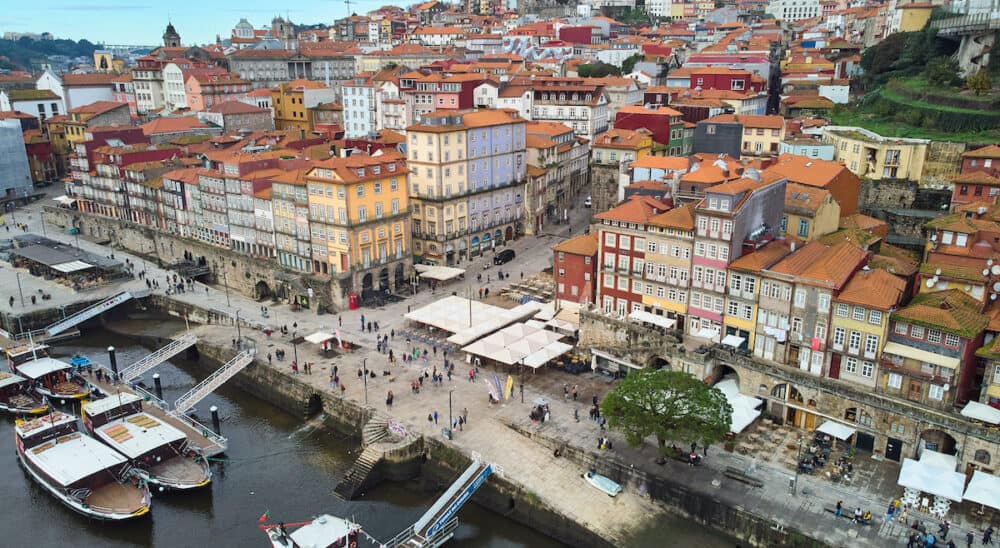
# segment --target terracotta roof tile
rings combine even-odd
[[[849,243],[844,242],[831,247],[817,241],[812,241],[774,266],[771,271],[796,277],[803,283],[813,283],[838,289],[844,286],[856,269],[863,263],[867,256],[867,252]]]
[[[671,228],[675,228],[688,231],[693,231],[695,227],[695,220],[694,211],[700,203],[696,201],[653,216],[648,219],[648,224],[660,227]]]
[[[771,241],[763,247],[752,252],[743,255],[731,263],[728,268],[748,272],[759,272],[771,267],[791,253],[790,241],[786,239],[780,239]]]
[[[631,163],[629,167],[636,168],[643,168],[660,169],[685,172],[690,168],[691,164],[690,160],[685,157],[661,156],[653,156],[647,155]]]
[[[63,86],[106,86],[110,87],[116,75],[109,73],[89,73],[85,74],[62,74]]]
[[[792,183],[787,183],[785,191],[785,211],[805,210],[814,214],[823,204],[827,202],[830,196],[829,192],[823,189]]]
[[[636,194],[631,196],[623,203],[614,208],[594,216],[595,219],[608,220],[631,223],[646,224],[650,217],[667,210],[667,205],[651,197]]]
[[[96,102],[71,109],[69,112],[73,113],[99,115],[117,108],[124,107],[128,107],[127,103],[122,103],[111,101],[96,101]]]
[[[183,117],[173,117],[157,118],[140,126],[145,135],[151,135],[171,133],[177,133],[194,129],[203,129],[211,127],[203,123],[193,116],[185,116]]]
[[[909,305],[893,314],[893,318],[959,335],[971,339],[983,332],[989,323],[990,317],[980,312],[982,306],[980,302],[956,288],[943,291],[916,295]]]
[[[836,301],[859,305],[879,309],[885,311],[890,310],[901,302],[906,286],[906,280],[881,269],[873,269],[871,270],[863,270],[855,274],[836,298]]]
[[[595,256],[598,250],[598,236],[595,231],[594,233],[587,234],[568,239],[553,247],[553,251],[568,253],[575,255],[591,256]]]
[[[762,174],[774,177],[786,177],[789,181],[816,187],[824,188],[832,182],[843,172],[848,169],[839,162],[823,160],[790,154],[782,154],[775,163],[768,167]]]
[[[994,144],[963,153],[962,156],[969,158],[1000,158],[1000,145]]]
[[[705,122],[729,123],[738,123],[749,128],[759,128],[780,129],[784,128],[785,121],[783,117],[775,115],[748,115],[722,114],[706,119]]]

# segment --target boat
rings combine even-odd
[[[608,495],[614,497],[622,491],[621,485],[602,475],[597,474],[595,470],[590,470],[583,476],[590,485],[598,489]]]
[[[201,456],[191,447],[186,434],[177,428],[143,411],[143,398],[131,392],[120,392],[105,398],[86,403],[81,407],[84,426],[93,436],[127,458],[135,468],[136,474],[150,484],[163,490],[184,491],[204,487],[210,483],[212,475],[207,459]]]
[[[128,460],[107,446],[79,431],[76,417],[60,412],[54,412],[28,421],[18,420],[15,426],[16,450],[21,463],[32,478],[61,502],[72,510],[90,518],[108,521],[119,521],[137,518],[150,513],[150,491],[139,478],[134,476]]]
[[[32,343],[9,347],[5,348],[5,354],[7,358],[9,367],[12,372],[16,371],[17,366],[29,361],[43,357],[49,356],[49,346],[44,344]]]
[[[45,413],[48,409],[48,405],[31,389],[31,381],[23,377],[10,373],[0,372],[0,411],[21,415],[35,415]]]
[[[263,525],[262,527],[266,532],[273,548],[358,548],[358,536],[361,531],[360,525],[339,517],[323,514],[310,521],[292,524]],[[297,527],[292,533],[288,532],[288,527]]]
[[[80,400],[87,397],[92,393],[93,389],[89,382],[79,375],[70,364],[51,357],[40,357],[40,358],[22,363],[16,366],[16,373],[32,381],[34,390],[44,397],[63,400],[68,399]]]

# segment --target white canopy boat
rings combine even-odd
[[[273,548],[358,548],[358,536],[361,531],[361,526],[342,518],[324,514],[308,522],[291,524],[266,525],[262,527],[266,532]],[[297,527],[293,532],[289,533],[287,527]]]
[[[128,461],[110,448],[79,431],[76,417],[56,412],[28,421],[17,421],[15,428],[17,451],[20,461],[32,478],[67,507],[85,516],[99,520],[118,521],[140,517],[150,512],[150,494],[148,488],[134,475]]]
[[[74,372],[71,364],[49,357],[41,357],[34,360],[28,361],[16,366],[16,373],[33,381],[34,390],[44,397],[55,399],[71,399],[80,400],[90,395],[93,389],[89,383],[82,377]]]
[[[82,406],[83,422],[88,432],[130,460],[135,467],[137,474],[151,484],[168,490],[188,490],[203,487],[210,483],[212,474],[207,460],[189,448],[187,435],[179,429],[143,411],[143,398],[127,391],[88,403]]]
[[[31,389],[31,381],[23,377],[9,373],[0,372],[0,411],[21,415],[35,415],[45,413],[48,409],[48,405]]]

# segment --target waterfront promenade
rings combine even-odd
[[[398,359],[390,377],[380,376],[388,357],[375,351],[375,337],[401,328],[407,307],[417,308],[453,291],[448,285],[434,294],[427,289],[404,301],[378,309],[364,309],[347,313],[318,316],[310,311],[292,311],[285,305],[269,305],[269,318],[262,317],[260,303],[224,289],[196,284],[194,291],[169,296],[180,302],[239,315],[251,322],[262,322],[276,330],[285,325],[301,337],[316,331],[340,330],[344,339],[362,345],[358,350],[330,359],[320,357],[317,346],[303,342],[293,349],[290,337],[275,332],[270,339],[262,332],[243,327],[242,335],[256,340],[259,364],[268,366],[266,356],[281,348],[286,353],[285,362],[272,361],[271,366],[291,374],[290,362],[297,350],[300,362],[314,362],[313,374],[299,376],[318,390],[329,390],[329,370],[336,364],[346,388],[344,396],[362,404],[366,399],[364,385],[356,374],[363,360],[380,375],[368,381],[367,403],[403,422],[414,433],[440,438],[448,419],[449,391],[455,416],[467,407],[469,423],[449,442],[469,454],[476,452],[502,468],[507,479],[537,496],[541,502],[590,529],[613,544],[621,545],[631,532],[653,522],[663,509],[640,494],[638,487],[630,484],[622,495],[613,499],[596,492],[580,476],[584,471],[580,465],[554,456],[550,446],[521,434],[510,426],[580,448],[686,485],[691,491],[704,493],[833,545],[880,546],[905,544],[905,528],[882,522],[885,505],[901,491],[885,478],[875,478],[849,487],[835,486],[812,477],[799,477],[797,495],[789,494],[789,471],[767,464],[758,465],[754,473],[765,485],[755,489],[726,478],[722,473],[728,465],[746,469],[750,457],[726,453],[719,447],[712,447],[705,467],[691,468],[675,462],[656,466],[653,444],[631,450],[616,433],[601,433],[597,425],[586,418],[592,395],[601,398],[612,387],[605,378],[588,374],[575,376],[552,370],[525,375],[524,405],[518,395],[501,405],[489,408],[482,380],[471,384],[467,379],[468,366],[456,355],[456,376],[441,387],[426,386],[418,395],[410,392],[410,384],[424,367],[443,369],[442,353],[404,366]],[[524,269],[526,275],[545,267],[542,253],[533,255],[528,248],[549,245],[544,239],[523,239],[511,245],[526,262],[509,265],[511,273]],[[827,512],[840,499],[846,508],[860,506],[876,515],[875,526],[860,528]],[[191,326],[202,341],[221,346],[229,346],[237,331],[226,325]],[[553,419],[541,426],[528,419],[532,402],[539,397],[549,400]],[[580,384],[580,402],[566,401],[562,395],[562,384]],[[162,295],[168,273],[146,262],[148,278],[160,280]],[[605,434],[614,442],[614,451],[598,452],[597,437]],[[378,333],[361,332],[361,315],[381,325]],[[406,341],[397,335],[389,345],[398,356],[406,350]],[[111,253],[100,246],[81,240],[81,247],[97,253]],[[391,411],[385,408],[386,391],[393,390],[395,398]],[[142,263],[142,259],[116,250],[116,257]],[[440,417],[437,426],[426,419],[435,409]],[[470,273],[482,272],[481,260],[470,265]],[[966,523],[955,523],[952,535],[965,531]],[[502,285],[494,279],[488,286],[494,294]],[[582,420],[574,421],[573,410],[578,409]],[[53,237],[65,241],[73,237],[60,234]]]

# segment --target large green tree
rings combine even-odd
[[[711,444],[722,440],[728,434],[731,422],[732,408],[721,391],[704,383],[688,373],[666,370],[643,369],[629,374],[605,399],[601,406],[611,428],[622,433],[630,446],[639,446],[648,436],[655,436],[660,447],[664,448],[667,440]]]

